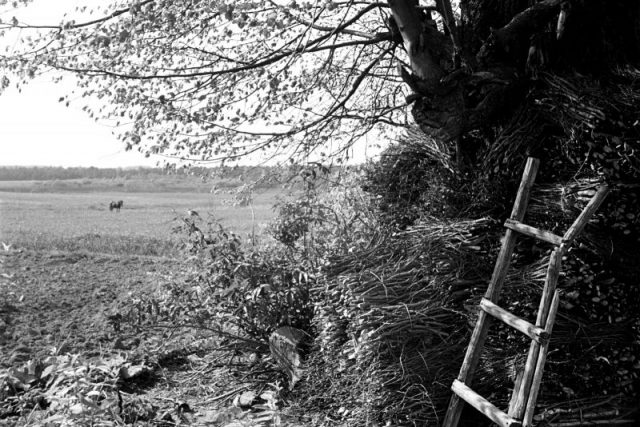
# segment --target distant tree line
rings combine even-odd
[[[162,168],[148,168],[144,167],[128,168],[108,168],[86,167],[52,167],[30,166],[26,167],[20,166],[5,166],[0,168],[0,180],[9,181],[38,180],[60,180],[90,178],[104,178],[109,179],[133,176],[144,176],[163,175],[167,172]]]
[[[222,178],[251,182],[257,181],[266,176],[278,175],[278,172],[284,172],[282,168],[267,166],[243,166],[216,168],[197,167],[183,168],[141,167],[119,168],[75,167],[29,166],[0,166],[0,181],[19,181],[36,180],[40,181],[55,180],[90,179],[114,179],[147,178],[170,175],[197,176],[215,178]]]

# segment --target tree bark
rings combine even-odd
[[[434,28],[435,24],[428,14],[426,14],[418,8],[418,0],[403,1],[401,0],[389,0],[388,3],[392,13],[403,39],[404,45],[410,60],[411,69],[415,77],[421,80],[427,87],[432,88],[436,87],[439,81],[445,74],[445,72],[432,51],[434,49],[428,44],[434,42],[433,38],[437,32]],[[427,36],[432,35],[431,39]]]

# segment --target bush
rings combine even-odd
[[[309,331],[313,312],[309,289],[315,282],[314,276],[306,266],[281,247],[275,246],[245,250],[243,243],[237,235],[214,222],[206,222],[197,215],[185,218],[177,230],[185,235],[185,248],[189,256],[185,282],[168,284],[154,295],[144,295],[136,297],[120,318],[139,327],[158,324],[174,327],[191,327],[212,333],[223,339],[235,349],[244,348],[249,351],[268,352],[268,336],[280,326],[286,325]]]

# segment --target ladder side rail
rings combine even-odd
[[[565,244],[570,245],[573,241],[583,230],[593,215],[602,204],[609,193],[610,190],[608,186],[602,185],[597,191],[593,198],[590,201],[564,235],[563,238]]]
[[[487,299],[494,303],[498,302],[500,292],[506,276],[506,271],[510,264],[515,244],[516,234],[511,230],[507,230],[504,237],[504,241],[493,272],[492,277],[485,295]],[[529,157],[526,164],[511,214],[509,219],[520,222],[523,220],[527,209],[533,185],[535,181],[539,166],[539,159],[535,158]]]
[[[535,368],[540,347],[539,343],[535,341],[531,341],[526,362],[519,383],[514,386],[513,394],[508,409],[508,415],[518,419],[522,419],[525,404],[521,402],[527,402],[530,386]]]
[[[546,277],[545,284],[540,302],[539,309],[537,314],[536,325],[544,328],[546,324],[548,315],[556,289],[561,269],[562,259],[567,249],[562,246],[554,250],[551,255]]]
[[[478,314],[478,319],[472,334],[470,342],[467,348],[462,366],[458,376],[457,381],[465,384],[472,381],[480,356],[482,349],[488,333],[490,316],[484,311],[480,310]],[[454,427],[458,424],[463,408],[463,402],[459,396],[454,393],[451,397],[445,419],[443,423],[443,427]]]
[[[522,379],[519,386],[514,392],[517,396],[511,403],[508,413],[511,417],[522,419],[524,413],[536,366],[540,345],[537,341],[532,341],[525,365]],[[542,296],[537,315],[536,326],[544,327],[546,323],[549,311],[551,307],[552,299],[555,292],[559,276],[561,263],[564,252],[564,246],[553,250],[548,269]]]
[[[538,394],[542,380],[544,371],[544,367],[549,345],[548,341],[542,344],[541,344],[539,352],[534,375],[527,403],[523,420],[523,425],[527,427],[531,426]],[[556,290],[554,294],[546,324],[545,329],[550,335],[552,332],[559,304],[559,292]]]
[[[488,331],[490,319],[486,312],[480,310],[476,324],[457,379],[465,385],[472,381]],[[497,303],[500,291],[503,285],[515,246],[516,233],[508,228],[505,234],[504,239],[485,297],[493,303]],[[530,157],[527,161],[510,218],[517,221],[522,221],[526,212],[531,192],[539,166],[539,159]],[[442,427],[456,427],[463,409],[463,402],[458,395],[454,393],[451,398]]]

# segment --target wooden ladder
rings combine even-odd
[[[443,427],[457,427],[465,401],[501,427],[530,426],[543,373],[549,342],[559,302],[559,294],[556,288],[563,256],[607,196],[609,189],[604,185],[599,187],[597,192],[565,234],[561,237],[551,232],[537,229],[521,222],[524,218],[533,184],[538,170],[539,160],[530,157],[527,161],[521,182],[511,215],[504,225],[507,229],[486,294],[481,302],[477,321],[458,376],[451,388],[453,392],[444,422]],[[491,317],[495,317],[526,335],[532,340],[524,370],[516,383],[508,412],[504,412],[474,391],[470,387],[489,329]],[[517,233],[523,234],[550,243],[555,247],[551,255],[535,325],[510,313],[497,305],[514,249]]]

